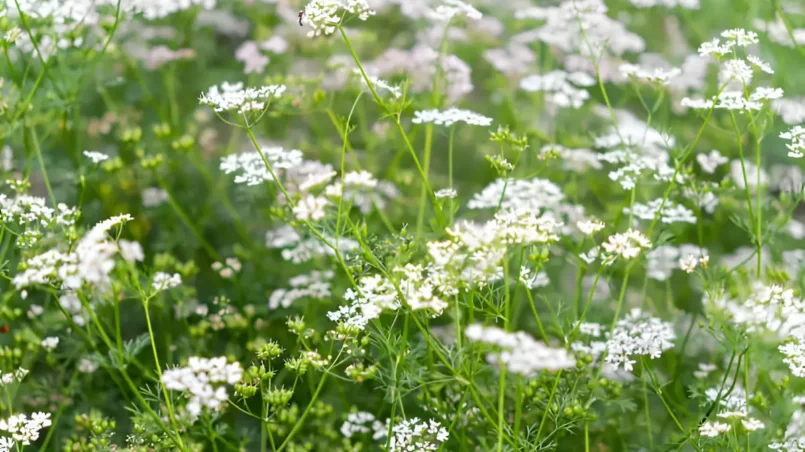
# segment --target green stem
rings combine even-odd
[[[28,135],[36,156],[50,200],[54,208],[57,206],[56,198],[52,189],[44,161],[42,156],[41,149],[35,129],[32,127],[26,128],[29,132]]]
[[[649,441],[649,450],[653,450],[654,443],[653,442],[652,428],[652,424],[649,407],[648,392],[647,375],[643,375],[641,379],[642,380],[642,384],[644,403],[644,412],[646,420],[646,425]],[[646,372],[645,363],[641,359],[641,364],[643,364],[643,370],[645,374]]]
[[[318,397],[328,377],[328,373],[324,372],[320,381],[309,403],[302,414],[294,425],[286,438],[280,445],[276,452],[281,452],[300,429],[307,416],[309,415],[310,411]]]
[[[149,310],[149,302],[147,298],[143,303],[149,337],[155,361],[156,370],[159,381],[165,400],[169,418],[178,442],[179,449],[184,449],[184,447],[175,417],[170,396],[162,377],[161,367],[159,359],[152,327]]]
[[[196,238],[210,257],[216,261],[221,261],[222,259],[215,249],[206,239],[202,233],[184,210],[176,199],[167,183],[159,177],[158,179],[158,183],[167,194],[169,203],[176,213]]]
[[[684,428],[664,398],[662,390],[655,379],[649,368],[643,363],[643,367],[646,371],[652,383],[654,389],[666,410],[676,425],[691,445],[695,450],[701,452],[700,448],[691,438],[688,431]],[[642,357],[641,356],[641,361],[644,361]]]

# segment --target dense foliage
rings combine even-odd
[[[805,221],[802,210],[805,103],[801,70],[805,57],[805,11],[799,1],[775,0],[0,0],[0,173],[0,388],[0,451],[41,450],[458,451],[589,451],[664,450],[805,452]]]

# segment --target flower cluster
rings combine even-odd
[[[303,15],[305,22],[313,29],[307,33],[309,37],[332,34],[341,22],[341,16],[345,13],[351,13],[357,16],[361,20],[365,21],[371,16],[377,14],[370,7],[366,0],[313,0],[306,5],[303,11]]]
[[[790,142],[785,145],[789,149],[788,156],[794,158],[802,158],[805,154],[805,129],[801,126],[796,126],[786,132],[781,133],[779,137],[783,139],[790,140]]]
[[[469,209],[487,209],[500,207],[501,210],[524,209],[537,213],[543,210],[558,207],[565,197],[560,187],[549,180],[535,178],[530,180],[518,179],[506,180],[498,179],[478,193],[466,204]]]
[[[29,371],[23,368],[18,368],[12,372],[4,373],[0,372],[0,386],[11,384],[11,383],[20,382],[28,375]]]
[[[206,93],[202,93],[199,100],[200,104],[207,105],[213,108],[215,112],[233,112],[239,115],[244,115],[250,112],[262,112],[267,107],[267,103],[273,99],[281,97],[286,90],[285,85],[270,85],[257,88],[244,88],[243,83],[236,83],[232,84],[225,82],[219,86],[212,86]]]
[[[187,404],[187,410],[194,417],[198,417],[204,407],[210,410],[218,410],[228,398],[225,384],[234,385],[242,379],[243,370],[240,364],[236,362],[228,365],[226,357],[210,358],[190,357],[186,367],[179,367],[166,370],[162,376],[162,381],[166,388],[171,390],[188,392],[189,400]]]
[[[13,440],[23,445],[28,445],[38,440],[41,430],[51,425],[50,413],[36,412],[29,417],[25,414],[12,415],[8,419],[0,420],[0,431],[9,432]],[[6,446],[10,446],[7,442]]]
[[[360,246],[358,242],[349,238],[342,238],[336,239],[325,234],[323,236],[332,247],[315,237],[303,237],[288,224],[266,232],[266,246],[271,249],[282,249],[281,254],[284,260],[299,264],[309,261],[318,256],[335,256],[335,247],[343,256],[359,250]]]
[[[784,356],[783,362],[789,365],[792,374],[799,377],[805,377],[805,336],[798,334],[789,337],[785,344],[779,346],[779,350]]]
[[[575,366],[575,360],[562,348],[551,348],[540,342],[523,332],[511,333],[496,327],[484,327],[480,325],[474,324],[467,327],[464,333],[470,341],[491,345],[501,349],[498,353],[488,355],[493,362],[499,359],[508,371],[531,377],[541,370],[557,371]]]
[[[525,78],[520,81],[520,88],[528,92],[543,92],[546,96],[546,100],[559,107],[570,107],[576,109],[581,108],[590,96],[587,91],[578,87],[588,87],[594,85],[595,80],[585,73],[581,72],[568,73],[560,70],[555,70],[542,75],[533,75]]]
[[[12,283],[18,289],[38,284],[54,283],[60,280],[64,289],[80,289],[83,284],[96,285],[103,284],[108,281],[108,275],[115,266],[114,257],[119,251],[118,245],[108,237],[108,232],[113,228],[133,219],[130,215],[125,214],[110,218],[99,223],[82,237],[72,251],[64,252],[54,249],[50,250],[27,259],[21,266],[24,270],[13,277]]]
[[[469,125],[482,126],[490,126],[493,118],[489,118],[471,111],[453,108],[444,111],[440,111],[435,109],[431,110],[419,111],[414,112],[414,119],[411,121],[415,124],[432,123],[439,125],[451,126],[458,122],[463,122]]]
[[[415,417],[396,422],[392,428],[388,451],[393,452],[422,451],[427,451],[438,450],[440,445],[448,440],[449,434],[447,430],[438,422],[432,419],[426,422]]]
[[[351,304],[345,306],[341,306],[338,310],[329,312],[327,316],[332,321],[342,323],[348,327],[363,330],[370,321],[378,318],[383,311],[396,311],[401,305],[396,288],[389,280],[378,275],[373,275],[359,279],[358,290],[348,289],[343,298]]]
[[[630,260],[639,256],[642,250],[651,248],[651,241],[640,231],[630,229],[623,233],[618,233],[611,236],[601,245],[604,250],[602,261],[605,265],[610,265],[620,258]]]
[[[501,263],[506,256],[507,249],[518,245],[541,244],[549,244],[558,240],[562,223],[555,220],[553,216],[540,216],[533,214],[528,208],[514,211],[499,212],[492,221],[481,224],[462,222],[447,230],[450,240],[429,242],[427,246],[429,267],[428,266],[429,279],[444,294],[453,295],[462,287],[482,287],[503,278]]]
[[[303,162],[301,150],[286,150],[281,147],[265,147],[258,151],[246,152],[238,154],[232,154],[221,158],[220,169],[227,174],[237,173],[234,180],[235,184],[245,184],[249,186],[259,185],[268,182],[274,183],[274,178],[266,165],[266,160],[274,171],[285,170],[299,166]]]
[[[685,97],[681,102],[681,107],[709,110],[715,108],[742,112],[760,111],[764,106],[765,102],[772,101],[782,98],[783,90],[779,88],[757,87],[752,93],[748,88],[754,76],[756,69],[771,75],[775,72],[770,65],[755,55],[749,54],[744,60],[737,56],[737,48],[750,46],[759,42],[758,38],[756,33],[742,29],[733,29],[722,32],[721,37],[726,39],[723,44],[719,38],[700,44],[699,53],[703,56],[713,56],[720,60],[728,54],[733,57],[722,62],[720,77],[723,81],[723,89],[718,96],[714,96],[710,99],[693,99]]]
[[[662,223],[669,224],[680,222],[695,224],[697,219],[693,211],[683,206],[661,198],[658,198],[645,204],[639,203],[635,203],[632,208],[626,207],[623,209],[624,213],[630,213],[640,219],[653,221],[658,215]],[[662,205],[662,211],[659,210]]]
[[[682,244],[678,246],[668,245],[662,245],[657,247],[646,254],[647,262],[647,276],[658,281],[664,281],[671,277],[674,270],[683,269],[683,260],[687,260],[690,256],[694,256],[696,260],[703,261],[707,255],[706,251],[695,245],[689,244]]]
[[[331,281],[334,275],[333,271],[313,271],[313,272],[296,276],[290,279],[289,283],[291,287],[288,289],[278,289],[272,292],[268,302],[269,309],[288,308],[297,300],[305,298],[320,299],[325,299],[331,296]]]
[[[341,434],[345,437],[350,438],[357,434],[362,434],[374,432],[373,439],[378,439],[387,435],[388,427],[381,422],[376,420],[375,416],[367,412],[353,412],[348,414],[346,421],[342,425],[340,429]]]
[[[631,371],[635,362],[631,357],[638,355],[647,355],[652,359],[659,358],[664,351],[673,348],[673,342],[676,338],[673,327],[670,323],[661,320],[644,313],[640,309],[634,308],[625,318],[618,321],[615,328],[607,339],[606,346],[607,350],[606,361],[618,367],[622,364],[627,371]]]
[[[480,20],[484,17],[480,12],[471,5],[460,0],[443,0],[444,4],[438,6],[433,10],[426,12],[429,19],[441,21],[450,21],[453,17],[461,15],[473,20]]]
[[[181,276],[177,273],[171,274],[163,272],[158,272],[153,275],[152,282],[152,287],[155,292],[159,292],[177,287],[182,284],[182,280]]]
[[[642,67],[638,65],[630,64],[625,64],[620,66],[619,70],[626,76],[651,83],[662,85],[667,85],[675,78],[681,75],[682,71],[678,68],[674,68],[667,70],[660,68],[655,68],[651,70]]]

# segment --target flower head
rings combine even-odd
[[[243,115],[250,112],[260,112],[266,108],[268,102],[272,99],[281,97],[286,90],[285,85],[270,85],[257,88],[244,88],[242,83],[236,83],[232,84],[225,82],[218,86],[212,86],[206,93],[202,93],[199,100],[200,104],[211,106],[217,112],[228,112]]]

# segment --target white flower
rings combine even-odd
[[[802,158],[805,154],[805,129],[801,126],[795,126],[788,131],[780,134],[778,137],[792,141],[785,146],[789,149],[788,156],[794,158]]]
[[[696,158],[700,166],[705,173],[711,174],[715,173],[716,169],[720,166],[728,162],[728,158],[721,155],[719,151],[713,150],[708,154],[698,154]]]
[[[698,370],[694,371],[693,374],[696,378],[701,379],[706,377],[718,367],[711,363],[698,363]]]
[[[689,9],[700,9],[700,0],[629,0],[632,4],[639,8],[649,8],[657,6],[664,6],[668,8],[679,7]]]
[[[479,11],[472,6],[460,0],[442,0],[444,4],[436,7],[436,9],[428,11],[426,14],[429,19],[440,21],[448,21],[457,15],[464,15],[470,19],[475,20],[480,20],[484,17]]]
[[[178,273],[170,274],[163,272],[158,272],[153,275],[152,280],[152,287],[155,292],[159,292],[177,287],[182,284],[182,278]]]
[[[531,290],[536,288],[545,287],[550,284],[550,280],[546,272],[536,272],[522,265],[519,280],[527,288]]]
[[[438,422],[432,419],[426,422],[415,417],[409,420],[405,419],[399,422],[396,422],[392,428],[392,435],[389,441],[388,452],[398,452],[435,451],[440,449],[440,444],[446,442],[449,438],[449,432]],[[375,429],[380,431],[384,437],[389,427],[382,429]]]
[[[699,431],[702,436],[711,437],[715,437],[723,433],[728,433],[731,429],[731,425],[718,422],[707,421],[699,427]]]
[[[46,349],[49,350],[53,350],[58,346],[59,342],[59,338],[57,337],[47,337],[41,341],[41,346]]]
[[[789,365],[792,375],[799,377],[805,377],[805,337],[799,334],[797,334],[790,337],[785,344],[779,346],[778,349],[784,356],[783,362]]]
[[[581,259],[589,265],[597,260],[600,252],[599,247],[595,247],[586,253],[579,254],[579,258]]]
[[[714,39],[711,41],[702,43],[698,49],[698,53],[702,56],[714,56],[719,57],[731,53],[732,46],[728,44],[722,45],[719,39]]]
[[[530,180],[518,179],[511,179],[507,181],[503,179],[498,179],[473,196],[466,206],[470,209],[478,209],[497,208],[500,204],[501,210],[524,209],[535,212],[558,207],[565,197],[560,187],[549,180],[535,178]]]
[[[316,221],[325,217],[326,213],[325,209],[330,203],[325,197],[308,194],[300,200],[292,209],[294,216],[298,219],[304,221]]]
[[[546,92],[545,99],[555,105],[561,107],[570,107],[576,109],[581,108],[590,95],[586,90],[577,88],[577,86],[587,87],[591,86],[595,83],[595,79],[586,74],[581,72],[569,73],[559,70],[555,70],[542,75],[532,75],[521,80],[520,84],[520,88],[529,92]]]
[[[396,290],[393,284],[385,278],[377,275],[360,278],[358,286],[359,293],[348,288],[343,298],[351,304],[345,306],[341,306],[338,310],[329,312],[327,316],[332,322],[341,322],[347,326],[363,330],[370,321],[379,317],[383,311],[395,311],[401,307]]]
[[[393,85],[386,81],[379,78],[379,77],[368,75],[365,79],[359,69],[355,68],[353,71],[354,74],[359,76],[360,80],[364,86],[368,87],[370,82],[372,86],[376,91],[379,89],[383,89],[391,93],[395,98],[399,99],[402,95],[402,87]]]
[[[61,281],[63,288],[73,290],[80,288],[83,284],[96,285],[108,282],[108,276],[115,264],[113,257],[118,251],[117,245],[109,239],[108,234],[109,230],[125,222],[133,219],[130,215],[126,214],[110,218],[97,224],[80,239],[72,251],[66,253],[53,249],[32,257],[26,260],[25,271],[14,276],[13,283],[17,289],[36,284],[44,284],[56,281]]]
[[[120,250],[121,257],[128,262],[132,263],[144,260],[144,253],[141,245],[137,242],[125,240],[119,240],[118,243]]]
[[[467,110],[463,110],[455,108],[451,108],[444,111],[435,110],[416,111],[412,123],[416,124],[429,123],[433,123],[439,125],[451,126],[457,122],[463,122],[470,125],[483,126],[490,126],[493,120],[487,117]]]
[[[267,51],[277,54],[281,54],[285,53],[289,46],[287,40],[280,35],[275,35],[260,44],[260,48]]]
[[[32,319],[41,315],[44,313],[44,308],[40,305],[36,304],[32,304],[29,309],[27,313],[28,317]],[[27,292],[26,291],[22,291],[21,296],[27,294]],[[23,299],[25,299],[24,296]]]
[[[347,414],[347,419],[341,426],[340,431],[345,438],[350,438],[357,433],[368,433],[372,430],[365,425],[375,422],[375,417],[371,413],[365,412],[355,412]]]
[[[673,342],[676,338],[672,324],[650,316],[635,307],[625,318],[618,321],[614,330],[607,340],[607,352],[606,361],[618,367],[622,363],[626,371],[631,371],[635,362],[630,357],[636,355],[648,355],[652,360],[660,357],[663,351],[673,348]]]
[[[275,310],[280,307],[285,308],[289,308],[297,299],[328,299],[331,295],[331,286],[330,282],[335,274],[331,271],[314,271],[309,273],[296,276],[290,279],[289,283],[291,287],[287,289],[278,289],[271,293],[268,303],[269,310]]]
[[[26,377],[29,371],[23,368],[18,368],[12,372],[6,373],[0,372],[0,386],[20,382]]]
[[[755,418],[750,418],[741,420],[741,424],[746,430],[751,432],[756,430],[765,428],[764,423],[759,420]]]
[[[9,28],[4,36],[4,40],[9,43],[12,44],[16,43],[22,36],[23,32],[19,27],[15,26]]]
[[[680,260],[680,268],[687,273],[691,273],[694,272],[698,264],[698,257],[692,254],[690,254]]]
[[[229,397],[224,386],[239,383],[244,372],[239,362],[228,364],[226,357],[221,357],[209,359],[197,357],[190,357],[186,367],[175,368],[166,370],[162,376],[162,381],[167,389],[177,391],[185,391],[191,393],[186,407],[195,420],[204,408],[215,411],[220,410]]]
[[[747,32],[746,30],[739,28],[726,30],[721,33],[722,37],[726,39],[730,46],[746,47],[752,44],[757,44],[759,41],[756,33],[751,31]]]
[[[148,208],[151,207],[155,207],[169,200],[169,194],[164,190],[160,188],[156,187],[150,187],[143,189],[141,195],[143,206]]]
[[[801,97],[796,98],[782,98],[774,100],[771,104],[773,110],[780,115],[785,123],[789,125],[795,125],[805,122],[805,99]]]
[[[756,66],[764,72],[770,74],[774,74],[774,71],[769,64],[765,62],[758,57],[754,55],[748,55],[747,60],[751,63]]]
[[[690,255],[699,256],[705,255],[705,251],[694,245],[684,244],[677,247],[670,245],[663,245],[656,248],[647,254],[647,273],[650,278],[660,281],[666,281],[672,274],[673,270],[681,268],[682,263],[679,259]]]
[[[279,177],[278,170],[286,170],[300,167],[304,163],[302,152],[298,150],[286,150],[281,147],[260,147],[261,151],[253,151],[230,155],[221,158],[219,168],[227,174],[236,173],[234,181],[237,184],[245,184],[249,186],[259,185],[268,182],[275,183],[274,178],[269,171],[263,158],[268,162],[274,171],[275,176]]]
[[[784,94],[783,90],[779,88],[757,87],[754,92],[750,96],[750,101],[772,100],[776,100],[782,98]]]
[[[82,373],[90,374],[95,372],[99,367],[97,363],[86,358],[82,358],[79,362],[78,366],[78,370]]]
[[[286,85],[270,85],[257,88],[244,88],[242,83],[231,84],[227,82],[223,82],[220,86],[212,86],[206,93],[202,93],[199,100],[200,104],[211,106],[217,112],[234,112],[239,115],[243,115],[249,112],[259,112],[265,109],[269,101],[274,98],[279,98],[286,90]]]
[[[110,157],[109,156],[105,154],[98,152],[85,150],[84,152],[83,150],[83,155],[90,159],[94,164],[96,164],[106,160]]]
[[[290,225],[285,225],[276,229],[266,232],[266,244],[269,249],[282,249],[282,258],[287,261],[290,261],[296,264],[304,263],[318,256],[336,256],[333,248],[324,244],[320,239],[315,237],[305,238],[301,237]],[[338,240],[324,233],[323,237],[332,244],[337,244],[337,248],[342,255],[348,254],[360,249],[359,242],[347,237],[339,237]]]
[[[713,100],[697,99],[692,99],[685,96],[680,102],[680,106],[686,108],[690,108],[696,110],[707,110],[712,109],[715,103]]]
[[[50,413],[36,412],[32,414],[30,420],[26,414],[11,415],[8,419],[0,420],[0,430],[10,433],[13,440],[27,446],[38,440],[41,430],[51,425]]]
[[[309,37],[332,34],[340,23],[343,13],[351,13],[357,16],[361,20],[365,21],[371,16],[376,15],[375,11],[370,8],[366,0],[313,0],[304,7],[303,14],[303,20],[313,29],[306,34]]]
[[[652,70],[646,69],[634,64],[624,64],[619,67],[619,71],[624,75],[628,77],[633,77],[639,80],[662,85],[667,85],[675,78],[682,74],[682,70],[678,68],[674,68],[667,70],[660,68],[655,68]]]
[[[244,74],[259,73],[263,73],[266,65],[270,62],[269,58],[261,53],[258,44],[253,41],[246,41],[235,51],[235,59],[244,63]]]
[[[602,245],[606,254],[604,256],[604,263],[609,266],[618,258],[631,259],[636,258],[642,250],[651,248],[651,242],[644,234],[636,230],[630,229],[623,233],[618,233],[611,236]]]
[[[445,188],[447,189],[442,189],[435,192],[434,195],[437,199],[455,199],[458,195],[456,190],[451,188]]]
[[[666,200],[664,204],[662,198],[658,198],[645,204],[639,203],[635,203],[631,209],[627,207],[623,208],[624,213],[628,213],[632,212],[635,217],[643,220],[652,221],[656,217],[661,205],[663,206],[659,216],[661,220],[664,224],[671,224],[681,222],[695,224],[697,219],[693,211],[680,204],[676,204],[672,201]]]
[[[550,348],[540,341],[536,340],[524,332],[508,332],[496,327],[484,327],[478,324],[468,325],[464,332],[469,341],[484,343],[500,348],[500,352],[489,356],[494,360],[498,359],[505,365],[507,370],[516,373],[526,376],[533,376],[543,369],[553,371],[575,367],[575,361],[564,348]]]
[[[601,220],[594,219],[590,220],[577,221],[576,225],[580,231],[586,235],[592,235],[599,231],[604,229],[607,226]]]
[[[742,59],[733,59],[725,62],[722,67],[725,78],[730,79],[735,79],[740,81],[747,86],[750,83],[753,76],[753,72],[750,66]]]

